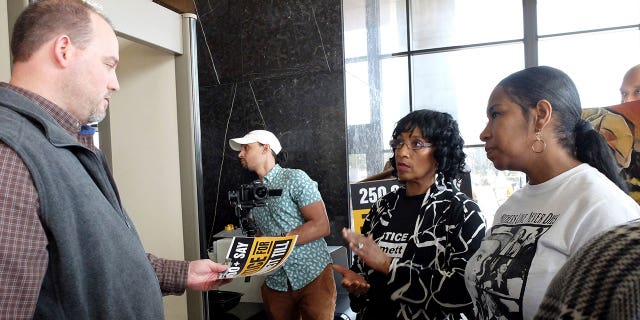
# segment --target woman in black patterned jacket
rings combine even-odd
[[[334,266],[343,276],[342,285],[350,292],[352,310],[358,313],[358,319],[458,319],[463,314],[472,314],[471,300],[465,287],[464,272],[467,261],[478,248],[485,234],[485,223],[477,204],[460,190],[458,177],[465,165],[464,142],[460,136],[457,124],[450,114],[428,110],[417,110],[403,117],[397,124],[390,144],[395,154],[391,159],[395,174],[404,186],[386,195],[373,205],[365,220],[361,235],[343,228],[343,237],[357,256],[350,269]]]

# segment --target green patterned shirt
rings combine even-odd
[[[252,211],[256,224],[264,236],[277,236],[290,231],[306,222],[299,209],[322,199],[315,182],[303,170],[283,168],[276,164],[263,179],[264,184],[271,190],[282,189],[282,196],[271,196],[266,199],[267,205],[263,207],[254,207]],[[331,261],[326,242],[322,238],[303,245],[296,246],[284,265],[266,278],[266,283],[269,288],[279,291],[288,291],[287,279],[289,281],[293,290],[298,290],[307,285],[317,277]]]

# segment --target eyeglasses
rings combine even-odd
[[[392,149],[401,149],[403,145],[407,145],[411,150],[420,150],[418,149],[428,148],[432,146],[432,143],[427,142],[420,140],[412,140],[407,143],[401,140],[395,139],[391,139],[393,140],[390,140],[389,144]]]

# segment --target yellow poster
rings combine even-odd
[[[350,185],[351,195],[352,221],[352,229],[356,232],[361,234],[361,229],[365,219],[372,205],[375,203],[387,193],[397,189],[400,187],[400,182],[396,179],[388,179],[384,180],[380,180],[354,183]]]
[[[219,275],[221,279],[252,276],[271,272],[275,270],[283,264],[291,253],[295,245],[297,239],[297,235],[292,236],[272,237],[234,237],[228,250],[225,263],[229,266],[227,270]]]

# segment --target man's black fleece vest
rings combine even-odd
[[[92,151],[82,146],[53,120],[47,112],[23,96],[9,89],[0,87],[0,139],[18,153],[29,169],[37,189],[41,208],[41,221],[47,236],[49,261],[36,308],[35,318],[50,319],[163,319],[163,305],[158,281],[135,230],[122,207],[116,190],[101,153]]]

